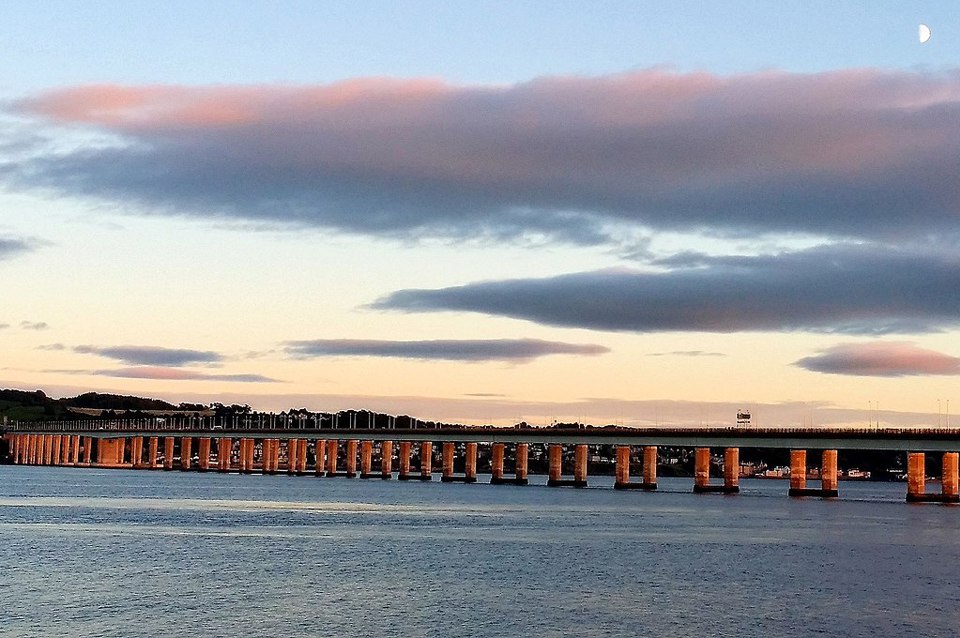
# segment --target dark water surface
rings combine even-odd
[[[440,636],[943,636],[960,636],[960,507],[904,504],[904,484],[840,483],[842,500],[786,499],[783,481],[744,481],[741,496],[690,495],[691,479],[662,479],[659,493],[614,492],[610,477],[590,477],[595,490],[383,481],[1,466],[0,479],[0,636]]]

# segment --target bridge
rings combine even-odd
[[[527,484],[530,444],[546,446],[549,464],[548,486],[587,486],[589,447],[601,445],[616,447],[615,489],[656,490],[658,447],[694,449],[694,493],[739,493],[740,447],[790,450],[790,496],[834,497],[838,495],[838,453],[847,449],[907,452],[907,502],[960,503],[958,467],[960,428],[693,427],[534,427],[428,426],[414,420],[399,428],[391,417],[382,428],[374,417],[363,428],[353,414],[344,428],[337,419],[320,415],[278,419],[274,416],[248,415],[242,417],[180,416],[175,418],[93,419],[8,424],[2,437],[8,442],[8,461],[13,464],[208,471],[213,463],[219,472],[310,474],[327,477],[394,478],[401,480],[433,480],[434,443],[441,447],[442,481],[476,482],[478,445],[490,446],[491,483]],[[926,493],[925,453],[942,453],[941,492]],[[807,487],[807,452],[820,451],[819,487]],[[711,483],[711,462],[713,449],[722,449],[722,482]],[[564,455],[567,448],[573,448],[573,477],[563,475]],[[507,445],[514,462],[512,477],[504,473]],[[410,463],[417,445],[418,468],[414,471]],[[641,481],[630,480],[633,469],[639,469]],[[374,454],[378,460],[378,472],[374,472]]]

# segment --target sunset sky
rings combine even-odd
[[[0,10],[0,386],[67,395],[96,390],[187,401],[248,403],[256,408],[366,409],[467,423],[568,420],[632,425],[730,423],[739,408],[750,409],[759,424],[933,424],[960,410],[960,18],[954,2],[818,2],[209,2],[5,2]],[[931,42],[918,43],[918,24],[933,28]]]

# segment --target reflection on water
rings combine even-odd
[[[356,480],[0,466],[0,594],[5,610],[0,636],[146,636],[150,635],[339,636],[587,636],[684,635],[803,636],[814,634],[854,636],[955,635],[960,619],[954,598],[960,587],[960,507],[903,504],[903,484],[841,483],[842,500],[788,499],[781,481],[744,481],[741,496],[693,495],[689,479],[662,479],[660,493],[616,492],[607,477],[590,477],[597,490]]]

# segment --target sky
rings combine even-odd
[[[246,403],[258,409],[366,409],[462,423],[581,421],[642,426],[728,424],[745,408],[759,425],[944,425],[960,405],[960,19],[953,2],[456,2],[4,2],[0,17],[0,385],[64,396],[91,390],[185,401]],[[933,29],[929,43],[917,40],[921,22]]]

